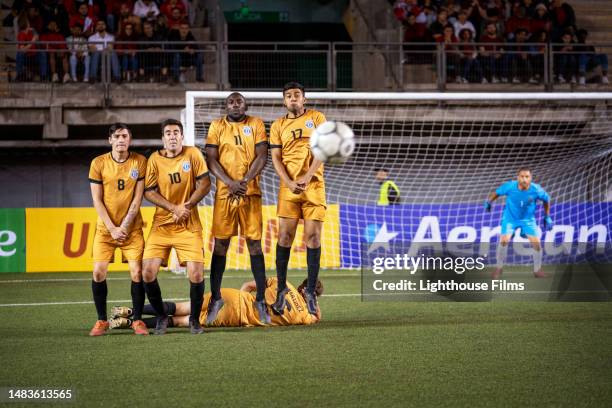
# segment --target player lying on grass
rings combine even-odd
[[[507,181],[490,194],[484,204],[486,211],[490,211],[493,203],[499,196],[507,196],[501,223],[500,242],[496,250],[496,268],[492,275],[493,280],[501,276],[508,249],[509,242],[516,230],[520,228],[522,237],[526,237],[531,243],[533,250],[533,270],[535,278],[541,278],[549,276],[541,270],[542,258],[542,250],[535,215],[538,200],[543,202],[544,214],[544,225],[546,230],[552,230],[553,222],[550,216],[550,198],[547,192],[539,185],[532,182],[532,174],[529,168],[523,167],[518,170],[517,180]]]
[[[202,309],[199,320],[201,324],[216,327],[237,327],[264,326],[254,305],[255,297],[252,292],[256,290],[255,280],[244,283],[240,289],[230,288],[221,288],[221,295],[225,305],[219,312],[215,320],[207,324],[208,312],[206,307]],[[271,314],[271,325],[275,326],[298,325],[316,324],[321,318],[321,312],[318,304],[316,314],[309,314],[305,298],[306,279],[302,283],[297,289],[287,281],[286,306],[283,315]],[[173,303],[165,301],[164,310],[167,315],[172,315],[169,319],[169,327],[188,327],[191,310],[190,302]],[[113,307],[112,311],[111,328],[127,328],[132,326],[132,310],[127,307]],[[276,299],[277,283],[277,278],[271,278],[266,280],[265,298],[267,303],[271,303]],[[144,318],[147,327],[156,327],[156,317]],[[319,279],[316,285],[315,294],[318,298],[323,292],[323,287]],[[153,307],[147,304],[144,308],[144,314],[155,314]],[[210,301],[210,293],[204,297],[204,304]]]
[[[93,336],[103,335],[109,327],[107,320],[106,305],[108,290],[106,280],[109,263],[113,261],[116,248],[120,248],[124,259],[128,262],[131,279],[131,291],[134,313],[134,322],[133,327],[135,334],[149,334],[140,318],[145,297],[145,292],[142,280],[142,270],[141,263],[144,249],[143,224],[140,207],[142,201],[147,160],[144,156],[129,151],[132,135],[127,125],[122,123],[115,123],[109,128],[108,141],[111,147],[111,152],[100,155],[92,160],[89,172],[89,179],[94,207],[98,215],[93,245],[93,256],[94,262],[92,286],[92,293],[97,313],[98,319],[89,334]]]

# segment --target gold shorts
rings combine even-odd
[[[167,262],[172,248],[174,247],[179,261],[182,267],[187,261],[204,263],[204,247],[202,231],[190,231],[181,225],[172,224],[157,226],[152,228],[146,241],[144,252],[143,259],[152,259],[157,258],[162,259],[162,265],[167,267]]]
[[[215,199],[213,214],[213,221],[212,232],[214,237],[220,239],[225,239],[238,235],[238,226],[240,226],[240,235],[250,240],[261,240],[262,232],[262,208],[261,197],[256,195],[242,197],[239,201],[232,200],[225,198]]]
[[[326,210],[325,187],[323,182],[316,181],[311,183],[303,193],[299,194],[295,194],[285,187],[281,187],[279,191],[279,195],[277,207],[277,216],[284,218],[324,221],[326,214]]]
[[[93,256],[94,262],[114,262],[114,257],[116,248],[120,248],[122,252],[122,261],[138,261],[142,260],[144,245],[143,228],[137,228],[131,231],[126,241],[122,244],[112,238],[111,234],[105,229],[96,228],[93,245]]]

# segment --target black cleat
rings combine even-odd
[[[309,313],[313,315],[317,315],[317,299],[315,294],[311,293],[307,290],[304,293],[304,295]]]
[[[156,325],[153,332],[154,335],[163,335],[167,333],[169,321],[169,317],[166,315],[162,316],[158,316],[157,319]]]
[[[267,325],[271,324],[271,319],[264,299],[263,301],[255,301],[254,304],[256,310],[259,316],[259,320],[262,324]]]
[[[200,324],[199,321],[195,321],[195,323],[190,317],[189,327],[190,325],[190,330],[191,334],[200,334],[204,333],[204,330]]]
[[[214,301],[212,297],[211,298],[208,305],[207,312],[206,325],[209,326],[213,324],[213,323],[217,318],[218,314],[223,306],[224,302],[222,298],[215,300]]]
[[[286,286],[283,290],[277,292],[277,297],[275,303],[271,305],[271,306],[273,310],[277,315],[281,315],[284,313],[284,309],[287,307],[287,303],[285,297],[289,290]]]

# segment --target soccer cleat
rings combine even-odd
[[[586,80],[585,76],[580,76],[579,79],[579,85],[584,86],[586,85]]]
[[[158,335],[162,335],[166,334],[168,329],[169,317],[166,315],[162,316],[158,316],[157,319],[156,327],[154,329],[153,334]]]
[[[562,84],[566,83],[566,81],[563,75],[559,75],[558,77],[558,81],[561,85]]]
[[[204,332],[204,330],[199,321],[195,321],[194,323],[190,317],[189,325],[191,334],[203,334]]]
[[[132,320],[124,317],[114,317],[109,320],[109,328],[112,329],[126,329],[132,327]]]
[[[145,323],[141,320],[136,320],[132,322],[132,326],[131,326],[134,332],[134,334],[139,335],[148,335],[149,333]]]
[[[254,304],[255,308],[257,311],[259,318],[260,323],[267,325],[271,324],[271,319],[267,309],[267,306],[264,299],[263,301],[255,301]]]
[[[222,298],[215,300],[214,301],[211,296],[207,309],[207,312],[206,325],[209,326],[213,324],[213,323],[217,318],[219,312],[223,306],[224,302]]]
[[[520,84],[521,82],[521,80],[517,77],[513,77],[512,79],[512,83],[515,84]]]
[[[608,85],[609,84],[609,80],[607,76],[602,76],[601,83],[605,85]]]
[[[315,293],[310,293],[307,289],[304,293],[304,295],[309,313],[312,315],[316,315],[317,313],[317,299]]]
[[[500,82],[500,80],[495,76],[493,76],[492,79],[491,83],[492,82],[494,84],[496,84]]]
[[[104,320],[97,320],[94,326],[91,330],[89,334],[91,336],[100,336],[104,335],[109,328],[109,322]]]
[[[285,297],[289,290],[286,286],[282,291],[278,291],[276,301],[271,306],[274,312],[278,315],[282,315],[284,312],[284,310],[287,306],[286,298]]]
[[[499,279],[501,277],[503,270],[502,268],[497,268],[492,272],[491,277],[493,279]]]
[[[111,314],[112,318],[120,318],[118,317],[128,318],[132,317],[133,313],[132,309],[128,307],[118,306],[113,306],[111,310]]]
[[[536,272],[534,272],[534,277],[537,278],[547,278],[551,275],[545,272],[541,269]]]

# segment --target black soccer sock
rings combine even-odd
[[[145,324],[147,328],[155,328],[157,323],[157,317],[146,317],[148,318],[143,318],[142,320]]]
[[[203,280],[202,282],[196,283],[190,282],[190,289],[191,311],[191,322],[199,322],[199,318],[201,311],[203,303],[203,297],[205,289],[205,284]]]
[[[93,297],[98,317],[98,320],[107,320],[106,304],[107,300],[107,296],[108,290],[106,280],[99,282],[92,280],[92,285],[91,285]]]
[[[144,285],[142,281],[138,282],[131,281],[131,294],[133,309],[133,320],[141,320],[142,318],[143,311],[145,299],[145,292]]]
[[[210,279],[211,291],[211,295],[213,299],[217,300],[221,298],[221,294],[220,292],[223,275],[226,265],[226,256],[217,255],[213,253],[211,262]]]
[[[265,299],[266,280],[265,269],[265,263],[263,254],[256,255],[250,255],[251,268],[256,284],[257,289],[256,298],[257,301],[261,301]]]
[[[317,248],[307,248],[307,267],[308,271],[307,286],[307,291],[311,293],[315,292],[316,285],[318,278],[320,267],[321,247]]]
[[[278,288],[278,292],[286,288],[287,272],[288,265],[290,256],[291,247],[284,247],[277,244],[276,249],[276,264],[277,272]]]
[[[165,301],[164,300],[163,305],[164,314],[169,315],[174,315],[176,312],[176,303],[172,302]],[[153,307],[149,304],[148,304],[144,306],[143,310],[143,314],[148,315],[156,315],[156,313]]]
[[[144,288],[150,304],[152,307],[156,315],[159,316],[165,315],[160,287],[157,278],[153,281],[148,283],[144,281]]]

